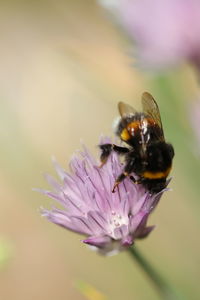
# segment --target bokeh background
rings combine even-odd
[[[98,156],[97,146],[100,134],[112,135],[112,121],[117,115],[117,102],[122,100],[140,108],[140,95],[145,89],[154,95],[160,107],[166,138],[174,145],[176,153],[170,186],[174,191],[166,192],[149,222],[158,226],[148,239],[138,242],[138,247],[154,266],[184,295],[185,299],[199,299],[200,291],[199,279],[200,273],[199,208],[200,150],[197,145],[190,121],[192,104],[197,100],[198,82],[193,68],[186,64],[163,73],[146,72],[138,67],[133,56],[128,55],[132,46],[127,37],[95,1],[68,0],[12,1],[0,1],[0,183],[0,299],[16,300],[35,299],[39,300],[70,299],[78,300],[87,299],[99,300],[104,299],[126,300],[135,299],[159,299],[157,294],[144,274],[125,252],[113,257],[106,258],[97,255],[80,242],[82,237],[67,231],[50,223],[40,216],[39,207],[49,207],[52,202],[44,196],[32,191],[33,187],[48,187],[42,175],[46,172],[55,174],[51,161],[52,154],[66,169],[73,152],[80,148],[80,139]]]

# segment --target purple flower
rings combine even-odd
[[[110,4],[109,8],[117,14],[118,18],[131,37],[136,43],[137,49],[141,60],[145,66],[160,68],[177,64],[185,60],[188,60],[194,63],[199,67],[200,65],[200,0],[168,0],[164,1],[156,0],[121,0],[117,1],[112,1],[113,7],[110,0]],[[99,1],[105,5],[106,1],[101,0]]]
[[[84,146],[82,151],[71,159],[70,166],[71,172],[67,173],[54,161],[56,170],[61,180],[61,183],[57,182],[50,175],[46,176],[48,183],[53,187],[53,191],[38,190],[62,205],[63,209],[55,208],[51,210],[42,209],[42,215],[52,222],[69,230],[85,235],[86,237],[83,242],[98,249],[100,253],[106,254],[111,253],[125,249],[133,244],[136,238],[144,238],[151,232],[154,226],[147,226],[147,221],[150,214],[157,204],[163,192],[152,195],[148,192],[140,185],[133,184],[131,180],[127,177],[118,187],[115,193],[111,193],[116,178],[122,170],[123,166],[115,152],[111,154],[106,164],[100,169],[99,164],[88,151]],[[110,140],[104,138],[101,143],[110,142]]]

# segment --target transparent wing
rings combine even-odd
[[[160,130],[159,139],[165,140],[164,139],[164,134],[161,119],[159,108],[156,102],[150,93],[146,92],[145,91],[142,95],[142,102],[143,110],[144,114],[148,115],[150,118],[154,120],[155,124],[157,124],[160,128],[161,132]]]
[[[122,117],[133,115],[137,113],[137,111],[131,106],[130,105],[123,102],[119,102],[118,105],[118,109],[121,116]]]

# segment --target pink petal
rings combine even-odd
[[[111,242],[111,238],[107,236],[101,236],[97,237],[91,237],[84,240],[82,241],[85,243],[93,246],[100,247],[100,248],[105,246]]]

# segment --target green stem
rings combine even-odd
[[[161,299],[166,300],[177,300],[184,299],[178,295],[177,294],[168,284],[165,280],[165,279],[160,276],[157,272],[142,255],[137,249],[134,245],[133,247],[130,247],[128,251],[129,251],[130,254],[137,262],[144,271],[156,288],[160,295]]]

